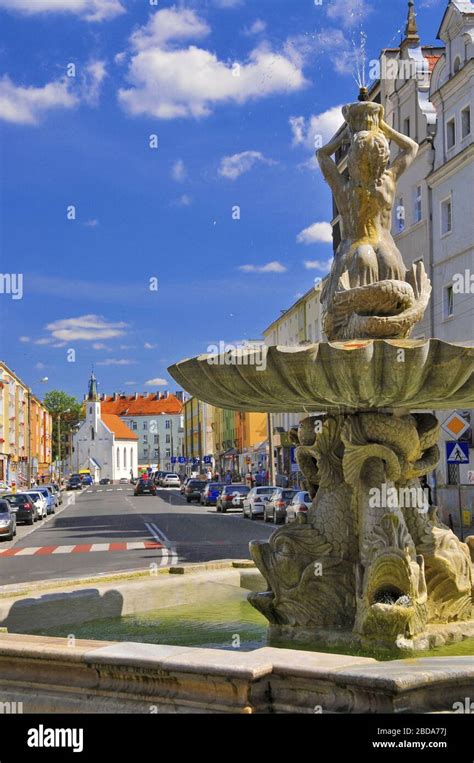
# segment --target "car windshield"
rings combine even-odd
[[[269,495],[273,494],[275,488],[271,487],[268,487],[264,488],[257,488],[255,492],[259,495]]]
[[[8,502],[4,500],[0,500],[0,514],[3,515],[10,515],[10,506]]]
[[[282,494],[283,499],[287,500],[292,499],[295,495],[295,491],[293,490],[284,490],[283,489]]]
[[[248,486],[240,485],[236,485],[232,486],[227,486],[226,491],[226,493],[232,493],[237,492],[242,494],[246,494],[250,492],[250,488]]]
[[[178,475],[173,473],[168,473],[170,474],[166,474],[166,478],[174,478],[179,479]]]
[[[150,480],[142,480],[141,482],[142,486],[147,487],[154,487],[154,485],[152,481]]]
[[[37,499],[41,498],[41,494],[38,492],[32,492],[28,494],[28,495],[32,496],[34,500],[39,500]]]
[[[211,490],[220,489],[223,485],[220,483],[212,483],[208,485],[208,489]]]
[[[202,487],[206,485],[206,482],[202,481],[191,480],[188,484],[192,487]]]
[[[29,499],[29,496],[22,494],[9,494],[2,497],[4,498],[4,499],[9,501],[9,503],[15,505],[15,506],[21,504],[19,503],[23,503]]]

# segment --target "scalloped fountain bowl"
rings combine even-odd
[[[474,348],[445,342],[437,339],[423,340],[360,340],[292,346],[250,347],[233,350],[220,355],[205,355],[181,361],[168,369],[170,374],[187,392],[212,405],[229,409],[260,412],[305,412],[324,411],[340,413],[378,409],[391,410],[404,409],[417,410],[471,407],[474,396]]]

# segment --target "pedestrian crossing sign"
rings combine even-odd
[[[447,464],[469,464],[469,443],[453,441],[446,442]]]

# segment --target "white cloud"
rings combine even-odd
[[[318,270],[325,273],[329,271],[332,265],[332,260],[330,259],[326,261],[316,260],[310,260],[304,261],[304,267],[308,270]]]
[[[178,199],[171,203],[174,206],[187,207],[192,205],[193,201],[193,197],[187,194],[182,194]]]
[[[28,343],[31,341],[31,337],[27,336],[20,336],[19,339],[20,342],[24,343]]]
[[[157,345],[149,343],[150,342],[145,342],[144,347],[144,349],[150,350],[155,349]]]
[[[83,96],[83,100],[90,105],[97,105],[100,95],[103,82],[107,76],[106,65],[105,61],[101,60],[92,60],[85,66],[84,70],[82,86]]]
[[[86,221],[82,224],[86,227],[89,227],[94,228],[98,226],[100,224],[99,223],[98,219],[91,219]]]
[[[112,323],[107,321],[102,317],[96,315],[90,314],[75,318],[63,319],[50,323],[46,327],[52,334],[54,338],[65,341],[106,339],[121,336],[125,334],[124,329],[129,325],[123,322]]]
[[[51,344],[53,341],[53,339],[51,338],[41,338],[34,341],[34,343],[35,345],[44,346]]]
[[[327,243],[332,243],[333,240],[332,235],[332,225],[328,222],[317,222],[306,228],[299,233],[297,237],[297,242],[302,244]]]
[[[62,108],[70,109],[75,107],[79,101],[77,97],[68,90],[69,83],[64,79],[49,83],[43,87],[23,86],[16,86],[6,74],[0,80],[0,119],[13,123],[26,124],[36,124],[45,113],[53,109]]]
[[[127,359],[113,359],[109,358],[98,362],[97,365],[102,366],[126,366],[131,365],[136,363],[136,361]]]
[[[136,386],[137,384],[137,382],[135,381],[126,381],[125,384],[125,386]]]
[[[224,9],[237,7],[241,5],[243,1],[244,0],[213,0],[215,6],[219,8],[224,8]]]
[[[262,266],[258,266],[250,264],[239,266],[240,271],[250,273],[250,272],[257,273],[283,273],[287,271],[286,267],[277,261],[272,261]]]
[[[46,368],[46,366],[45,364],[41,362],[37,362],[35,365],[35,368],[39,370],[42,370]]]
[[[160,386],[167,386],[168,382],[164,379],[160,378],[155,378],[149,380],[145,382],[145,386],[157,387]]]
[[[219,175],[234,181],[241,175],[251,170],[256,163],[262,163],[268,165],[273,165],[277,162],[267,158],[260,151],[245,151],[231,156],[227,156],[222,158],[219,169]]]
[[[29,15],[51,12],[69,12],[77,15],[88,21],[98,22],[110,19],[124,13],[125,9],[120,0],[0,0],[0,7],[8,10],[17,11]]]
[[[307,83],[301,69],[287,54],[273,51],[269,45],[263,43],[249,54],[247,62],[235,65],[230,61],[220,61],[214,53],[194,45],[179,48],[175,42],[191,38],[202,38],[211,31],[208,26],[193,10],[172,8],[159,11],[151,17],[147,25],[134,33],[131,38],[133,53],[128,72],[130,87],[119,90],[119,99],[123,107],[132,115],[149,115],[161,119],[186,118],[198,118],[208,116],[216,104],[233,102],[240,104],[252,99],[258,99],[277,93],[292,92],[302,89]]]
[[[245,28],[242,32],[247,36],[251,36],[260,34],[265,31],[267,26],[266,22],[260,19],[256,19],[250,26]]]
[[[365,0],[331,0],[326,5],[326,11],[328,18],[339,23],[346,28],[352,28],[360,26],[361,22],[368,17],[373,10],[372,6]]]
[[[302,145],[310,150],[314,151],[316,146],[315,141],[319,139],[323,143],[328,142],[342,125],[344,121],[342,114],[342,104],[319,114],[311,116],[308,121],[303,116],[295,117],[291,117],[289,121],[293,136],[293,146]]]
[[[186,179],[187,173],[186,167],[182,159],[178,159],[173,165],[171,174],[173,179],[178,182],[182,182]]]

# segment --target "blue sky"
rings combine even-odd
[[[0,294],[1,358],[40,394],[54,387],[82,396],[93,363],[103,392],[156,390],[161,379],[163,389],[176,387],[165,371],[172,362],[207,351],[208,344],[260,338],[263,329],[326,271],[333,251],[329,242],[330,196],[312,157],[315,133],[328,140],[339,124],[339,106],[356,98],[352,40],[359,41],[361,25],[367,35],[367,59],[377,57],[381,47],[397,46],[406,17],[407,0],[324,0],[320,5],[311,0],[201,0],[178,2],[143,0],[0,0],[0,179],[0,232],[1,272],[23,274],[23,297]],[[423,44],[433,44],[447,0],[418,0],[417,12]],[[157,135],[158,148],[150,147],[150,136]],[[75,207],[75,220],[67,217],[69,207]],[[47,386],[36,383],[43,376],[50,378]]]

